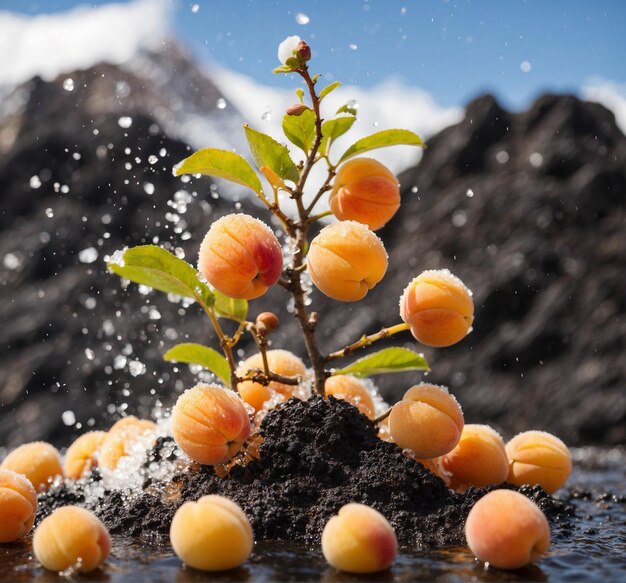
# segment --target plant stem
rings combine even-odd
[[[386,419],[390,414],[392,410],[391,406],[384,412],[380,415],[372,420],[373,424],[377,424]]]
[[[325,362],[327,362],[345,357],[359,349],[370,345],[377,341],[391,336],[395,334],[409,329],[409,325],[405,323],[401,323],[393,326],[381,329],[379,332],[367,336],[363,336],[357,341],[340,350],[334,352],[330,354],[325,358]]]

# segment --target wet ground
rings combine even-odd
[[[567,488],[557,495],[575,506],[576,513],[571,530],[559,532],[547,556],[535,566],[512,572],[487,569],[477,562],[466,548],[452,548],[426,551],[404,548],[390,571],[367,577],[342,574],[327,566],[319,550],[293,544],[264,542],[256,545],[254,554],[241,568],[231,572],[217,574],[203,573],[184,567],[168,546],[156,546],[115,535],[111,556],[103,568],[87,576],[75,577],[81,581],[99,581],[114,583],[125,581],[181,582],[206,581],[393,581],[443,581],[447,582],[484,581],[623,581],[626,576],[626,452],[622,450],[579,449],[574,452],[575,468]],[[67,577],[43,570],[32,557],[29,539],[18,544],[0,545],[0,581],[68,581]]]

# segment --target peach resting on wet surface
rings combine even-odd
[[[0,469],[0,543],[12,542],[27,534],[33,526],[38,506],[37,494],[32,484],[23,474],[19,474],[11,470]]]
[[[14,471],[20,474],[24,474],[31,482],[37,491],[42,491],[47,489],[56,476],[63,476],[63,469],[60,455],[57,449],[50,444],[45,442],[31,442],[18,447],[7,456],[0,465],[0,469],[5,469]]]

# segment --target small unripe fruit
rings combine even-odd
[[[466,336],[473,322],[474,308],[470,290],[461,281],[447,270],[428,270],[419,275],[407,286],[400,300],[400,315],[403,321],[409,324],[413,336],[422,344],[435,347],[448,347],[458,342]]]
[[[107,432],[101,431],[92,431],[84,434],[77,438],[68,449],[65,455],[64,464],[64,469],[66,477],[76,480],[89,473],[93,467],[97,466],[98,462],[97,457],[104,441],[107,436]]]
[[[142,420],[132,416],[128,416],[119,420],[112,426],[102,442],[99,458],[99,465],[109,470],[114,470],[117,466],[121,458],[132,454],[133,448],[137,447],[140,442],[150,438],[156,433],[157,427],[155,423],[147,420]]]
[[[43,520],[36,530],[33,539],[33,550],[38,561],[47,569],[58,572],[73,568],[82,573],[90,572],[97,568],[109,555],[111,543],[109,533],[97,517],[90,512],[82,508],[74,506],[67,506],[56,509],[53,513]]]
[[[257,316],[255,324],[258,333],[261,334],[258,327],[263,327],[265,333],[269,333],[278,327],[279,323],[279,319],[274,313],[270,312],[263,312]]]
[[[387,255],[381,240],[363,224],[352,221],[343,221],[325,227],[312,241],[307,257],[308,269],[312,280],[318,289],[331,298],[347,302],[361,300],[383,277],[387,268]]]
[[[299,103],[298,104],[294,104],[288,107],[287,111],[286,109],[286,114],[290,116],[299,116],[306,111],[310,109],[309,107],[303,104]]]
[[[178,509],[173,518],[170,530],[170,541],[175,552],[182,561],[193,568],[209,571],[222,571],[238,567],[248,559],[253,549],[253,533],[249,521],[239,506],[227,498],[216,495],[209,495],[200,498],[197,502],[187,502]]]
[[[440,456],[452,450],[459,441],[464,424],[463,414],[460,406],[454,397],[449,393],[445,387],[422,383],[413,387],[406,392],[402,400],[394,405],[389,416],[389,430],[393,440],[398,446],[412,450],[417,458],[432,458]]]
[[[240,213],[225,216],[214,222],[201,243],[198,267],[207,280],[214,288],[232,298],[247,299],[254,299],[266,293],[267,289],[278,281],[282,272],[283,261],[281,247],[275,235],[265,223],[251,216]]]
[[[375,417],[375,406],[372,398],[366,387],[355,377],[348,375],[334,375],[325,380],[325,394],[334,396],[336,398],[345,400],[354,406],[364,415],[371,419]]]
[[[311,56],[311,50],[308,44],[304,40],[300,40],[296,47],[295,51],[297,58],[304,62],[310,60]]]
[[[12,542],[27,534],[33,526],[38,506],[36,491],[30,481],[23,475],[10,470],[0,469],[0,543]]]
[[[240,397],[232,391],[216,385],[210,385],[201,383],[186,391],[179,397],[172,411],[171,426],[173,436],[177,444],[192,460],[205,465],[215,465],[227,462],[238,452],[250,432],[250,424],[248,414]]]
[[[372,230],[377,230],[384,226],[396,213],[400,205],[400,195],[398,183],[396,177],[386,166],[371,158],[356,158],[346,162],[339,169],[330,194],[329,203],[332,213],[340,220],[352,220],[365,224]]]
[[[519,434],[510,440],[506,446],[506,452],[509,462],[508,482],[518,486],[525,484],[539,484],[547,492],[551,494],[560,488],[567,480],[571,472],[572,466],[571,455],[566,445],[558,437],[543,431],[528,431]]]
[[[30,481],[37,491],[42,491],[47,490],[53,480],[58,476],[63,476],[63,469],[60,455],[57,449],[45,442],[31,442],[18,447],[9,454],[0,465],[0,469],[7,469],[25,475]]]
[[[496,490],[487,494],[476,503],[468,515],[465,527],[465,533],[468,545],[473,553],[482,561],[500,569],[517,569],[534,562],[549,549],[550,535],[547,519],[537,505],[520,493],[509,490]]]
[[[501,484],[506,480],[509,470],[509,466],[502,437],[492,428],[486,425],[470,424],[464,426],[458,443],[453,450],[441,457],[441,464],[444,470],[450,474],[449,481],[450,488],[463,489],[470,485],[482,487],[492,484]]]
[[[322,549],[324,557],[330,565],[339,570],[354,573],[373,573],[385,570],[391,566],[397,554],[397,540],[394,530],[384,516],[372,508],[362,504],[350,503],[342,507],[339,512],[328,521],[322,533]]]

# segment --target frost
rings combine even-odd
[[[146,370],[146,365],[139,361],[136,360],[128,362],[128,366],[131,376],[136,377],[145,374]]]
[[[78,255],[79,260],[81,263],[88,264],[94,263],[98,257],[98,251],[93,247],[88,247],[88,248],[81,250]]]
[[[158,161],[158,157],[155,155],[153,154],[149,156],[148,159],[149,164],[153,165],[154,164]]]

